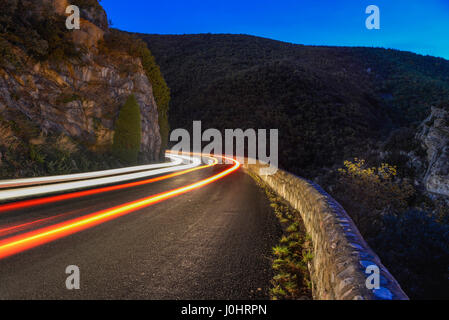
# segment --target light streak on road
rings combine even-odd
[[[180,165],[172,167],[158,169],[154,169],[141,172],[108,177],[72,182],[60,183],[55,184],[20,188],[0,191],[0,201],[11,201],[17,199],[47,195],[53,193],[57,193],[71,191],[81,189],[98,187],[104,185],[112,184],[149,177],[166,173],[190,169],[199,166],[202,160],[198,157],[192,157],[177,155],[168,155],[168,157],[178,158],[192,162],[190,164]]]
[[[131,202],[108,209],[97,212],[78,218],[23,234],[0,241],[0,259],[8,257],[55,240],[81,231],[95,226],[105,222],[144,208],[160,202],[202,187],[221,179],[239,169],[240,163],[234,159],[222,157],[233,162],[233,166],[223,171],[208,178],[189,185],[164,192]]]
[[[31,228],[37,225],[43,224],[47,224],[49,222],[65,217],[79,213],[82,210],[78,209],[76,210],[75,210],[54,216],[39,219],[26,222],[14,225],[3,227],[0,230],[0,237],[4,237],[9,234],[13,234],[28,228]],[[91,208],[95,208],[93,207],[91,206]]]
[[[75,174],[43,177],[29,178],[5,180],[0,181],[0,189],[4,189],[11,188],[28,186],[33,185],[72,181],[89,179],[110,176],[134,172],[144,171],[149,170],[161,168],[170,167],[179,165],[183,162],[183,158],[167,156],[171,161],[169,162],[146,165],[122,168],[118,169],[107,170]]]
[[[79,198],[92,195],[135,187],[161,181],[202,169],[215,165],[219,162],[214,157],[209,164],[184,170],[161,176],[149,179],[137,181],[129,183],[116,185],[93,189],[46,197],[36,199],[26,200],[0,205],[0,213],[15,210],[53,203],[71,199]]]

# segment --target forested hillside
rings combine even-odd
[[[145,40],[160,66],[171,90],[173,99],[170,112],[171,126],[190,128],[193,120],[203,120],[203,127],[226,128],[280,128],[280,165],[306,177],[313,177],[317,168],[329,166],[370,149],[379,141],[383,141],[392,129],[419,123],[428,115],[430,107],[449,96],[449,61],[392,50],[365,48],[309,47],[244,35],[139,35]]]

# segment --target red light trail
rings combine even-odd
[[[131,202],[97,212],[78,218],[16,236],[0,241],[0,259],[5,258],[69,235],[73,234],[127,214],[188,192],[202,187],[221,179],[239,169],[240,163],[235,159],[219,156],[234,163],[232,167],[225,170],[208,178],[186,186],[167,191]],[[202,168],[208,167],[216,164],[218,159],[214,159],[214,164],[203,166]],[[200,167],[194,169],[199,169]]]
[[[25,200],[6,204],[0,205],[0,213],[6,212],[6,211],[22,209],[34,206],[43,205],[56,202],[83,197],[87,196],[129,188],[157,182],[205,168],[212,166],[218,163],[216,159],[214,159],[214,163],[193,168],[169,174],[154,178],[123,184],[118,185],[99,188],[83,191],[74,192],[53,196],[28,200]]]

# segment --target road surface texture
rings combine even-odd
[[[204,187],[164,201],[97,226],[0,260],[0,299],[267,299],[272,274],[271,267],[271,250],[281,235],[281,230],[265,196],[249,176],[240,170]],[[0,228],[27,222],[31,219],[44,221],[71,218],[91,213],[192,183],[227,169],[228,165],[218,165],[152,184],[0,214]],[[65,283],[68,276],[65,271],[70,264],[80,267],[81,290],[67,290]]]

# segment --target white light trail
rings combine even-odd
[[[80,189],[89,188],[118,183],[126,181],[135,180],[148,177],[177,171],[190,169],[201,165],[201,157],[194,157],[178,155],[168,155],[166,156],[176,161],[180,160],[181,162],[188,161],[192,163],[163,168],[155,169],[134,173],[102,178],[72,182],[59,183],[48,185],[20,188],[0,191],[0,201],[16,200],[22,198],[46,195],[48,194],[71,191]]]
[[[5,180],[0,180],[0,189],[5,189],[9,188],[20,187],[43,184],[47,184],[61,182],[67,182],[71,181],[89,179],[110,176],[141,171],[150,170],[152,169],[163,168],[180,165],[184,161],[180,158],[175,158],[168,156],[166,157],[173,160],[169,162],[146,165],[122,168],[118,169],[106,170],[93,172],[65,175],[43,177],[29,178]]]

